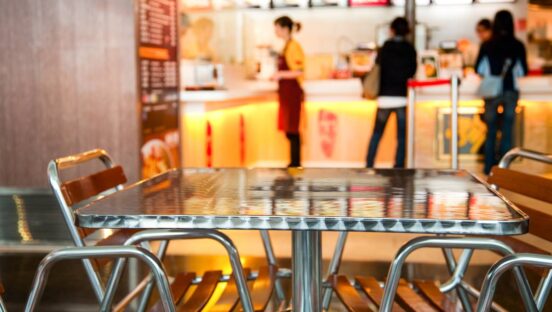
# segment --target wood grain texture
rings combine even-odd
[[[225,288],[223,293],[217,301],[217,303],[209,310],[212,312],[224,312],[233,311],[237,305],[240,299],[237,285],[235,280],[234,275],[232,275]],[[250,273],[250,268],[244,268],[244,275],[247,277]]]
[[[128,181],[121,166],[116,166],[96,173],[89,176],[65,182],[60,187],[63,195],[68,206],[72,206],[82,201],[90,198],[108,190],[116,188],[117,186],[125,184]]]
[[[207,271],[203,276],[202,281],[198,285],[194,292],[188,300],[182,305],[178,307],[178,312],[198,312],[202,310],[208,302],[213,294],[218,284],[219,280],[222,275],[222,271]]]
[[[46,170],[48,160],[94,148],[105,148],[125,169],[131,182],[137,179],[139,170],[139,135],[135,72],[134,1],[130,0],[0,0],[0,63],[0,148],[0,186],[47,187]]]
[[[496,185],[500,188],[503,188],[512,192],[539,200],[549,203],[552,203],[552,180],[543,177],[503,168],[494,167],[491,172],[491,174],[488,179],[488,183]]]
[[[453,302],[450,301],[446,295],[442,293],[436,285],[434,281],[427,281],[417,280],[413,282],[417,288],[422,296],[430,303],[436,308],[440,311],[453,311],[455,307]]]
[[[355,281],[361,286],[361,290],[379,307],[383,299],[383,290],[380,285],[378,281],[373,277],[366,277],[356,276]],[[395,302],[393,306],[392,310],[396,312],[403,312],[404,310]]]
[[[344,305],[348,311],[357,312],[369,312],[373,311],[370,307],[367,299],[361,296],[354,286],[350,283],[346,276],[339,276],[335,275],[328,278],[331,284],[333,289],[338,297]]]

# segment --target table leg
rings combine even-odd
[[[293,291],[292,295],[293,311],[302,312],[318,312],[322,310],[321,291],[321,256],[321,231],[293,231],[292,236],[292,251]]]

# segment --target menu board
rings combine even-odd
[[[178,12],[177,0],[137,0],[138,7],[136,11],[137,35],[138,83],[139,105],[141,120],[141,173],[143,178],[147,178],[165,171],[171,168],[180,166],[179,102]]]

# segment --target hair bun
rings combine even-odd
[[[302,24],[300,22],[296,22],[294,23],[295,31],[298,32],[302,29]]]

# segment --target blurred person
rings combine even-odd
[[[462,53],[464,65],[465,74],[469,74],[474,73],[473,67],[474,67],[481,44],[491,39],[492,35],[492,23],[490,19],[484,18],[477,23],[475,28],[475,32],[479,42],[473,42],[467,38],[463,38],[458,40],[458,50]]]
[[[492,38],[492,23],[490,19],[484,18],[479,21],[476,26],[476,32],[478,37],[480,41],[480,43],[484,43]]]
[[[290,162],[288,167],[301,167],[301,141],[299,128],[304,97],[302,86],[305,57],[301,46],[297,41],[293,39],[293,33],[299,31],[301,27],[300,23],[295,22],[287,16],[281,16],[274,21],[275,33],[277,37],[285,42],[284,48],[278,59],[278,69],[272,78],[278,82],[279,111],[278,114],[278,126],[279,130],[284,131],[290,144]]]
[[[366,163],[366,167],[373,167],[379,143],[390,115],[395,112],[397,120],[397,145],[394,168],[403,168],[405,164],[406,117],[407,89],[407,81],[415,75],[417,67],[417,59],[415,47],[404,38],[410,33],[410,27],[406,18],[398,17],[393,20],[390,26],[390,39],[386,41],[378,53],[376,62],[380,67],[380,86],[379,95],[377,101],[378,105],[373,132],[369,145]]]
[[[528,70],[526,50],[522,42],[515,38],[513,15],[505,9],[496,13],[493,23],[492,39],[482,44],[476,63],[476,71],[482,77],[503,75],[502,84],[502,92],[498,97],[485,99],[484,121],[487,127],[485,150],[484,173],[489,174],[491,169],[507,151],[511,149],[513,144],[513,130],[515,119],[515,112],[519,96],[519,89],[517,83],[517,78],[527,75]],[[504,109],[500,128],[501,136],[498,153],[496,149],[496,137],[499,126],[498,109],[500,105]]]

